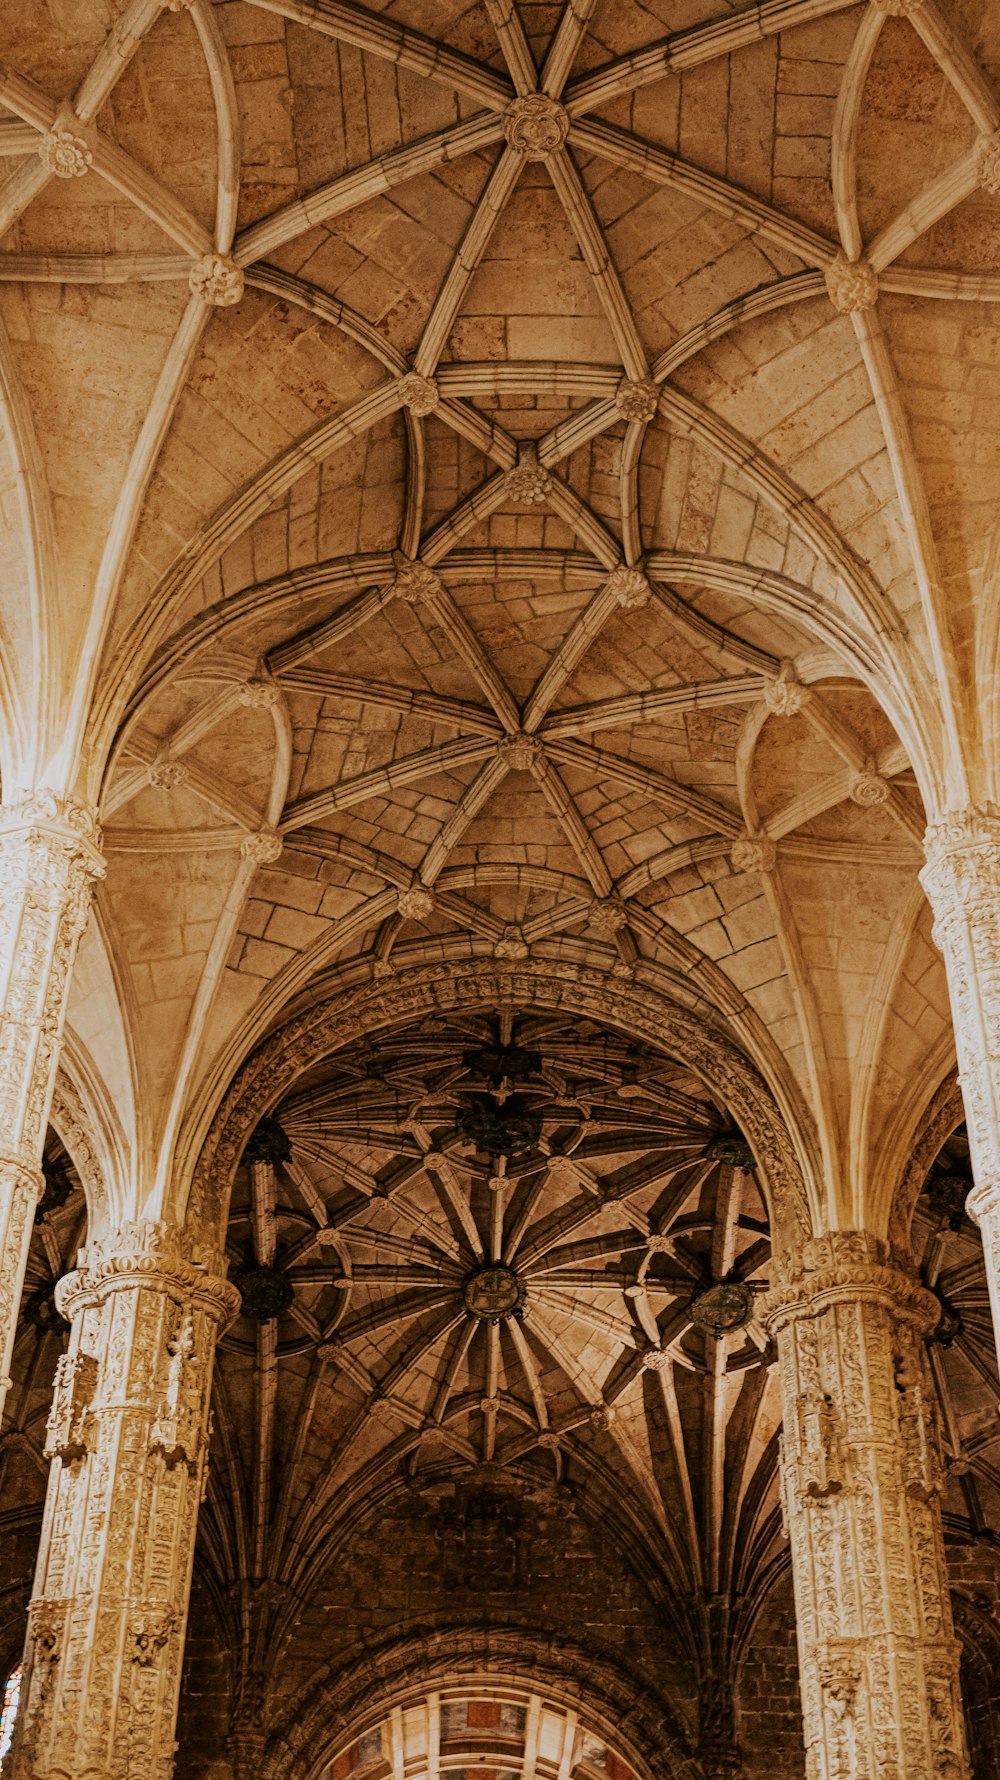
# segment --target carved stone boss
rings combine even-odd
[[[205,1480],[212,1364],[218,1330],[237,1313],[238,1293],[225,1279],[221,1255],[195,1246],[161,1223],[131,1224],[81,1252],[79,1268],[56,1288],[59,1308],[72,1324],[68,1351],[58,1366],[45,1446],[51,1467],[25,1654],[25,1682],[12,1759],[13,1780],[79,1780],[98,1773],[107,1780],[167,1780],[172,1770],[175,1720],[198,1507]]]
[[[934,914],[933,936],[945,960],[975,1185],[966,1207],[982,1228],[995,1335],[1000,1351],[1000,810],[990,805],[956,812],[928,830],[925,840],[927,863],[920,875]]]
[[[104,873],[99,834],[88,811],[79,803],[44,792],[0,808],[0,1416],[9,1384],[9,1368],[35,1207],[43,1189],[40,1163],[57,1067],[69,984],[77,946],[87,918],[95,880]]]
[[[929,1392],[925,1337],[940,1309],[929,1293],[889,1264],[886,1246],[864,1233],[840,1233],[806,1244],[803,1271],[776,1284],[764,1302],[763,1317],[778,1346],[783,1408],[782,1501],[793,1561],[808,1780],[967,1780],[968,1770],[958,1678],[959,1649],[952,1625],[940,1511],[942,1472]]]

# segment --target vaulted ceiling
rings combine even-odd
[[[319,978],[352,961],[385,978],[423,957],[592,960],[610,975],[692,998],[739,1041],[774,1088],[832,1217],[881,1223],[931,1076],[939,1081],[951,1057],[946,992],[917,878],[925,805],[992,787],[992,707],[970,704],[997,644],[988,578],[998,493],[992,392],[998,31],[989,6],[772,0],[716,15],[709,4],[364,7],[333,0],[76,4],[69,19],[33,2],[8,20],[0,119],[0,366],[5,394],[3,684],[5,784],[48,778],[100,796],[110,862],[70,1007],[69,1063],[104,1125],[118,1206],[169,1204],[232,1070]]]

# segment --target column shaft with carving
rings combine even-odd
[[[925,840],[927,863],[920,875],[934,914],[933,937],[944,955],[975,1184],[967,1208],[982,1228],[995,1335],[1000,1353],[1000,810],[987,805],[956,812],[928,830]]]
[[[42,792],[15,805],[0,806],[0,1418],[8,1388],[11,1357],[35,1208],[43,1188],[40,1164],[56,1070],[72,966],[89,909],[94,879],[103,873],[98,831],[83,806]]]
[[[103,1780],[167,1780],[172,1770],[176,1711],[197,1516],[204,1483],[213,1356],[218,1327],[235,1313],[239,1295],[226,1281],[220,1255],[197,1250],[162,1224],[134,1224],[82,1252],[80,1268],[59,1283],[56,1302],[72,1324],[68,1353],[59,1362],[45,1450],[52,1461],[25,1655],[25,1681],[12,1758],[12,1780],[76,1780],[99,1774]]]
[[[764,1305],[764,1318],[778,1345],[783,1405],[782,1491],[793,1563],[808,1780],[967,1780],[968,1770],[958,1678],[959,1651],[952,1625],[940,1510],[942,1475],[931,1405],[924,1335],[937,1319],[938,1306],[929,1293],[889,1265],[885,1245],[861,1233],[844,1233],[807,1244],[804,1270],[774,1286]]]

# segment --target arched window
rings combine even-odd
[[[4,1686],[2,1707],[0,1707],[0,1774],[2,1774],[4,1763],[10,1750],[14,1725],[19,1707],[22,1677],[22,1664],[19,1662],[9,1675]]]

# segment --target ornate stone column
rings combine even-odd
[[[237,1311],[238,1293],[226,1282],[220,1254],[198,1248],[161,1223],[132,1224],[81,1252],[79,1269],[59,1282],[56,1302],[71,1322],[70,1348],[58,1365],[45,1449],[52,1461],[26,1645],[24,1686],[12,1761],[12,1780],[166,1780],[173,1767],[175,1719],[198,1508],[205,1477],[212,1365],[217,1331]]]
[[[955,1039],[975,1183],[966,1206],[982,1230],[995,1336],[1000,1353],[1000,810],[991,805],[958,811],[928,829],[925,839],[927,863],[920,875],[934,914],[933,938],[943,953],[949,985]]]
[[[68,989],[77,946],[87,918],[95,879],[105,871],[99,850],[100,834],[89,812],[77,802],[44,791],[0,809],[0,1419],[10,1382],[9,1369],[35,1207],[44,1187],[40,1165],[61,1040]]]
[[[940,1512],[942,1476],[930,1398],[924,1337],[940,1310],[930,1294],[889,1264],[885,1245],[863,1233],[841,1233],[807,1244],[801,1272],[781,1278],[764,1301],[763,1317],[778,1346],[783,1406],[782,1493],[793,1564],[808,1780],[966,1780],[969,1772],[959,1689],[959,1648],[952,1625]]]

